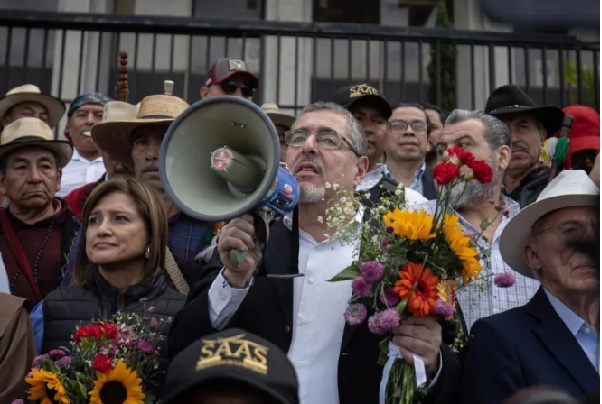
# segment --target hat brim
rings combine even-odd
[[[18,149],[29,147],[38,147],[46,149],[55,154],[58,158],[59,168],[62,169],[69,163],[73,154],[73,147],[70,142],[58,140],[54,141],[41,140],[39,141],[17,141],[1,146],[0,147],[0,160],[4,159],[6,155]]]
[[[135,130],[140,127],[153,124],[162,124],[168,127],[175,119],[135,119],[128,121],[116,121],[96,124],[91,129],[91,135],[98,148],[107,153],[114,159],[122,162],[132,167],[133,163],[131,154],[132,150],[132,143],[131,139]]]
[[[584,136],[582,137],[569,138],[569,154],[571,154],[586,150],[600,150],[600,136]]]
[[[16,105],[26,102],[35,102],[44,106],[48,111],[48,124],[51,128],[58,124],[66,110],[65,104],[58,98],[50,95],[30,93],[22,93],[18,94],[15,94],[3,97],[0,101],[0,118],[4,117],[7,111]]]
[[[492,110],[488,114],[501,119],[501,118],[513,115],[522,114],[528,114],[533,115],[536,119],[542,123],[547,133],[547,137],[550,137],[560,130],[565,115],[561,108],[553,106],[509,106],[507,107],[502,107]]]
[[[529,278],[536,279],[536,276],[527,264],[524,254],[524,249],[527,242],[531,235],[531,230],[533,226],[540,218],[553,211],[567,207],[596,206],[600,197],[590,194],[588,195],[566,195],[547,198],[541,201],[533,203],[522,210],[507,224],[502,233],[500,241],[500,249],[503,260],[515,271]]]
[[[290,115],[288,115],[280,113],[273,113],[269,112],[271,113],[267,113],[268,117],[270,118],[274,125],[281,125],[289,129],[292,127],[296,119],[296,118]]]
[[[344,107],[348,109],[354,106],[368,106],[374,108],[382,114],[385,119],[387,119],[391,116],[392,112],[391,106],[386,99],[379,95],[369,94],[365,95],[351,99]]]
[[[277,391],[268,387],[252,377],[236,372],[227,373],[227,372],[221,371],[201,376],[198,379],[191,383],[181,385],[178,389],[170,392],[166,392],[163,402],[165,404],[177,404],[182,394],[188,393],[192,390],[210,382],[214,382],[218,380],[226,380],[239,381],[247,384],[264,392],[274,399],[278,400],[279,404],[296,404],[296,402],[292,402],[283,396]]]

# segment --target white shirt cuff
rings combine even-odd
[[[252,279],[247,287],[242,289],[232,288],[223,275],[223,268],[212,283],[209,292],[209,306],[211,323],[214,328],[220,330],[226,326],[238,309],[246,296],[250,287],[254,281]]]
[[[431,388],[437,381],[442,370],[443,366],[443,357],[440,349],[439,352],[439,366],[437,371],[434,377],[431,382],[430,382],[426,388],[427,390]]]

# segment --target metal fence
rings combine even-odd
[[[32,83],[68,102],[79,93],[96,90],[113,96],[118,74],[118,53],[125,50],[129,56],[129,102],[137,102],[144,96],[161,92],[163,79],[175,81],[174,92],[190,102],[196,101],[210,65],[218,57],[230,56],[243,58],[260,76],[260,88],[255,99],[256,103],[275,102],[286,109],[297,110],[312,101],[329,99],[338,87],[354,83],[367,82],[380,89],[392,103],[410,101],[468,108],[482,108],[489,93],[500,84],[515,83],[524,88],[537,102],[562,106],[576,102],[599,107],[599,43],[586,43],[567,36],[465,31],[419,28],[400,28],[361,24],[335,24],[246,21],[130,15],[45,13],[7,10],[0,13],[0,93],[23,83]]]

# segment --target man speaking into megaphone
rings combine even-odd
[[[249,214],[234,218],[222,228],[215,253],[203,271],[203,277],[189,294],[187,304],[174,322],[168,342],[171,357],[199,338],[221,329],[238,327],[267,339],[285,351],[295,367],[300,383],[300,402],[304,404],[332,404],[378,403],[382,368],[378,365],[379,339],[369,332],[366,323],[354,328],[344,323],[344,312],[352,293],[350,281],[327,282],[358,257],[362,216],[361,209],[347,218],[346,226],[355,226],[359,237],[352,243],[335,238],[323,219],[337,191],[327,183],[339,185],[339,189],[351,194],[364,176],[368,165],[366,140],[362,128],[347,110],[332,103],[315,103],[304,109],[286,136],[288,148],[285,161],[299,185],[300,195],[297,209],[271,226],[265,249],[260,248],[260,238]],[[454,398],[453,389],[458,385],[459,363],[440,353],[442,329],[434,319],[413,319],[414,323],[401,325],[395,330],[402,335],[400,344],[406,351],[418,353],[424,358],[427,370],[437,381],[430,394]],[[231,261],[231,251],[242,251],[247,253],[241,263]]]

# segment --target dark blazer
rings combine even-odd
[[[422,177],[423,192],[423,196],[428,200],[432,200],[436,199],[436,186],[433,175],[433,169],[427,166]]]
[[[564,390],[576,398],[583,401],[591,394],[600,390],[600,377],[576,340],[550,303],[543,289],[541,287],[528,304],[475,322],[471,330],[472,338],[469,343],[464,369],[463,398],[462,403],[471,404],[492,403],[501,403],[516,392],[524,388],[539,385],[555,386]]]
[[[227,327],[238,327],[265,338],[275,344],[285,352],[288,352],[292,339],[293,315],[293,297],[294,289],[292,280],[268,278],[258,275],[240,307]],[[339,384],[340,404],[378,404],[379,388],[383,368],[377,364],[379,353],[378,343],[383,338],[371,334],[365,323],[355,328],[346,324],[342,338],[342,346],[338,364],[339,372]],[[208,293],[211,284],[222,267],[216,251],[205,271],[204,278],[198,282],[188,296],[188,300],[182,312],[176,317],[168,339],[169,356],[172,357],[194,341],[215,331],[210,324]],[[295,245],[293,233],[280,220],[272,226],[263,259],[258,272],[281,274],[296,272],[296,264],[291,262],[291,255]],[[443,369],[437,382],[429,391],[428,402],[454,403],[458,400],[461,372],[459,358],[444,345],[442,351]],[[454,340],[452,335],[445,337],[445,341]]]

